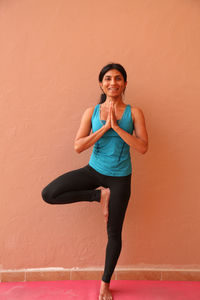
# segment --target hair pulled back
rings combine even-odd
[[[117,63],[110,63],[108,64],[102,68],[102,69],[99,74],[99,82],[102,82],[104,75],[110,70],[116,69],[117,70],[121,73],[123,77],[125,82],[127,81],[127,74],[123,66]],[[99,102],[100,104],[106,101],[106,94],[104,93],[102,93],[100,97],[100,102]]]

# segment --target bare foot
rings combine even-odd
[[[105,222],[109,221],[108,220],[108,207],[110,195],[110,189],[108,188],[104,188],[106,189],[102,189],[101,192],[101,196],[100,203],[102,207],[103,213],[105,218]]]
[[[104,281],[101,281],[101,285],[100,289],[99,300],[113,300],[113,298],[111,293],[109,289],[109,283],[105,283]]]

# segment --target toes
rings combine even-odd
[[[112,296],[109,297],[105,296],[99,296],[99,300],[113,300]]]

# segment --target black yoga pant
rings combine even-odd
[[[126,210],[130,195],[131,175],[121,177],[117,177],[102,175],[91,167],[88,165],[80,169],[68,172],[60,176],[47,185],[42,191],[42,197],[48,204],[65,204],[83,201],[96,201],[100,203],[101,191],[95,189],[101,186],[110,189],[109,212],[107,227],[108,241],[106,250],[105,265],[104,272],[102,278],[103,281],[109,283],[116,265],[121,251],[122,245],[121,233]]]

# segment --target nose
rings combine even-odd
[[[116,83],[116,79],[114,78],[112,78],[110,82],[111,85],[114,85]]]

